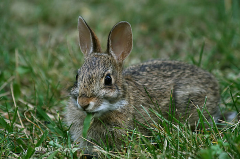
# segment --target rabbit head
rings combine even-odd
[[[108,111],[117,109],[122,106],[126,105],[126,100],[124,100],[124,88],[122,74],[122,67],[124,59],[128,56],[132,49],[132,32],[130,24],[127,22],[120,22],[115,25],[111,31],[108,38],[107,51],[102,53],[98,38],[95,34],[87,24],[82,17],[79,17],[78,22],[79,38],[79,42],[80,48],[85,57],[84,63],[78,71],[76,82],[75,86],[72,88],[71,93],[72,98],[75,102],[75,105],[80,109],[88,113],[94,113],[96,117],[101,115]]]

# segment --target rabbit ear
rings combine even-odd
[[[94,32],[91,29],[87,24],[84,19],[80,16],[79,17],[78,21],[79,39],[79,45],[82,52],[82,53],[86,56],[93,52],[97,52],[100,53],[101,51],[101,47],[98,39]]]
[[[110,32],[108,39],[108,49],[107,51],[115,58],[117,62],[123,62],[125,58],[129,55],[132,49],[132,32],[131,25],[127,22],[123,21],[118,23],[117,23]]]

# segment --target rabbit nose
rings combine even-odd
[[[78,104],[83,108],[81,109],[86,110],[87,109],[89,105],[92,100],[92,98],[86,97],[78,97]]]

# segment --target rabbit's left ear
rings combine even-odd
[[[129,55],[132,49],[132,32],[131,25],[127,22],[123,21],[118,23],[112,28],[112,29],[109,34],[108,41],[107,51],[114,57],[117,62],[123,62],[125,58]]]
[[[79,39],[79,45],[81,50],[85,57],[94,52],[96,53],[100,53],[101,51],[101,47],[99,41],[97,37],[90,27],[87,24],[84,19],[80,16],[79,17],[78,21]]]

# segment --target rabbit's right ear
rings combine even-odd
[[[82,52],[85,56],[85,57],[89,55],[89,54],[93,52],[100,53],[101,51],[101,47],[98,39],[94,32],[91,29],[87,24],[84,19],[80,16],[79,15],[78,21],[79,39],[79,45]]]
[[[132,49],[132,31],[131,26],[128,22],[124,21],[123,21],[116,24],[111,31],[108,38],[108,53],[109,53],[114,57],[117,62],[123,62],[125,58],[129,55]]]

